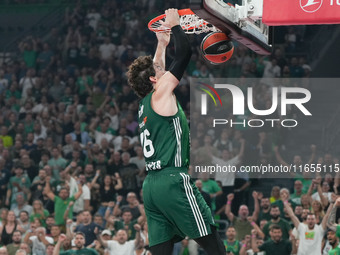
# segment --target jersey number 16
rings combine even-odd
[[[141,142],[143,149],[144,156],[147,158],[151,157],[154,153],[154,148],[151,140],[147,138],[151,135],[150,134],[148,130],[149,129],[145,129],[140,135]]]

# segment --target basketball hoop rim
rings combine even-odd
[[[165,13],[160,15],[154,18],[149,21],[148,26],[149,30],[153,31],[154,32],[167,32],[172,30],[170,28],[162,27],[161,25],[157,26],[152,26],[155,24],[166,17]],[[198,16],[189,8],[185,9],[182,9],[178,10],[179,17],[180,16],[193,15]],[[193,30],[196,28],[198,28],[196,24],[192,24],[188,27],[186,27],[182,26],[182,28],[188,31]],[[204,21],[204,25],[210,24],[208,22]]]

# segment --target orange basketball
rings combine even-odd
[[[234,50],[234,46],[230,39],[229,39],[227,35],[221,32],[214,32],[205,36],[201,43],[201,50],[204,58],[213,64],[221,64],[227,61],[231,58],[232,55]]]

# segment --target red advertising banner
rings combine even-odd
[[[340,24],[340,0],[263,0],[263,12],[262,21],[267,25],[273,26],[284,25],[291,25],[314,24]]]

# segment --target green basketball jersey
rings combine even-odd
[[[139,117],[140,137],[146,164],[146,170],[158,170],[170,167],[189,167],[189,129],[185,114],[178,102],[177,101],[178,111],[174,116],[161,116],[154,111],[151,106],[151,98],[153,93],[150,93],[141,100],[139,107]]]

